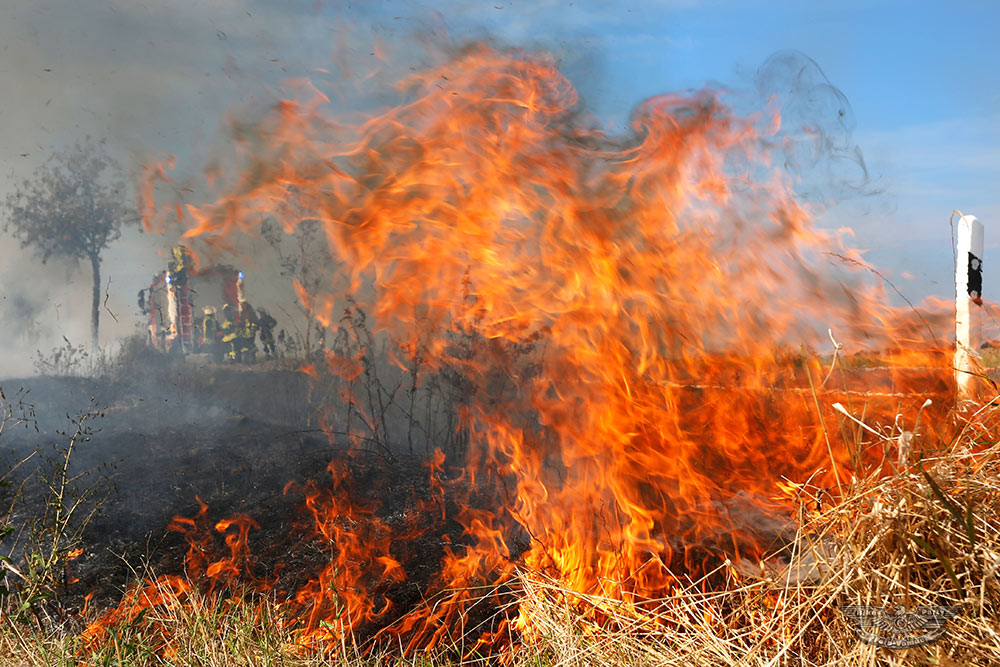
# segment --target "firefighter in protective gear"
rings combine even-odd
[[[213,307],[205,307],[202,323],[202,332],[201,351],[212,354],[213,358],[216,362],[221,361],[221,351],[219,347],[217,338],[219,331],[219,325],[216,316],[216,309]]]
[[[244,301],[240,303],[240,309],[241,313],[238,328],[239,349],[238,354],[239,358],[245,363],[254,363],[257,349],[255,344],[255,340],[258,328],[257,320],[257,316],[252,306],[248,303]]]
[[[276,353],[273,329],[277,323],[276,321],[265,309],[261,308],[258,314],[258,323],[260,340],[266,356],[270,359],[275,357]]]
[[[193,263],[191,253],[184,245],[177,245],[172,250],[172,260],[168,265],[170,281],[178,288],[183,287],[187,282],[187,274]]]
[[[239,349],[237,325],[233,317],[232,307],[227,303],[223,308],[223,319],[220,325],[219,330],[222,346],[228,349],[226,356],[232,361],[238,361],[238,355]]]

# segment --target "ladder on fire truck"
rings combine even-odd
[[[194,351],[194,327],[190,288],[186,283],[178,291],[178,311],[179,329],[178,333],[180,341],[181,348],[184,353],[190,353]]]

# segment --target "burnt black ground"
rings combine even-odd
[[[303,497],[300,493],[282,494],[287,483],[314,480],[321,486],[329,484],[328,463],[346,451],[322,433],[309,405],[309,379],[299,371],[263,365],[250,368],[172,362],[118,380],[44,377],[4,380],[0,384],[9,397],[20,388],[28,390],[24,400],[33,406],[40,430],[17,428],[0,436],[0,472],[39,446],[43,454],[63,445],[74,427],[68,419],[90,410],[91,396],[102,416],[89,421],[98,430],[73,453],[72,473],[92,470],[80,483],[101,490],[102,508],[83,534],[84,554],[70,564],[70,577],[80,579],[61,592],[61,605],[78,608],[85,594],[94,593],[93,606],[112,606],[147,562],[158,574],[183,572],[184,537],[166,528],[174,515],[193,517],[199,511],[196,497],[208,504],[211,522],[238,514],[248,515],[262,526],[250,534],[249,545],[258,556],[261,575],[279,561],[286,561],[283,587],[304,583],[324,558],[320,547],[296,544],[293,529]],[[379,515],[390,524],[400,522],[427,490],[427,470],[416,458],[398,457],[391,461],[375,452],[352,457],[348,464],[356,487],[378,493]],[[0,489],[0,508],[6,508],[15,493],[20,493],[12,523],[23,526],[41,514],[46,495],[42,481],[52,466],[36,457],[13,477],[19,483],[29,471],[34,471],[23,490],[18,484]],[[441,552],[438,538],[429,536],[423,544],[412,545],[419,553],[410,584],[393,597],[416,597],[419,580],[426,581]],[[1,552],[8,553],[10,537]]]

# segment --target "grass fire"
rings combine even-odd
[[[847,140],[847,99],[805,54],[780,50],[757,69],[751,91],[717,85],[645,96],[619,128],[604,121],[586,99],[593,89],[552,49],[509,46],[496,39],[422,39],[403,46],[376,41],[366,60],[341,43],[330,66],[277,80],[273,102],[232,105],[216,143],[175,136],[176,147],[143,160],[130,186],[104,144],[88,141],[65,150],[13,188],[3,211],[5,229],[40,260],[91,260],[90,348],[69,342],[36,357],[36,376],[1,380],[0,412],[0,665],[483,664],[536,665],[991,665],[1000,661],[996,616],[1000,602],[1000,434],[985,229],[973,216],[954,213],[956,300],[929,296],[916,304],[858,248],[852,224],[829,224],[837,198],[879,199],[861,152]],[[134,330],[113,353],[100,346],[100,313],[120,325],[107,275],[120,275],[110,247],[123,236],[160,253],[142,268]],[[243,38],[217,28],[219,44]]]

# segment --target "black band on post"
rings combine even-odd
[[[968,295],[974,299],[981,299],[982,295],[982,260],[974,255],[970,251],[968,254],[968,284],[967,282]]]

